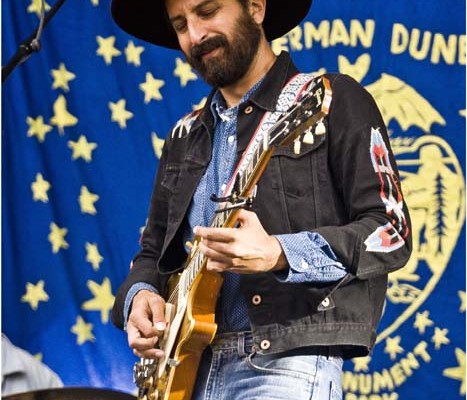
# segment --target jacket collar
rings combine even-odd
[[[285,52],[281,52],[276,61],[266,75],[263,82],[255,93],[251,96],[250,101],[266,111],[274,111],[276,108],[277,101],[283,88],[286,84],[290,77],[298,73],[298,70],[293,63],[289,54]]]

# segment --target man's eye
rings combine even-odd
[[[218,10],[218,8],[208,8],[210,9],[205,9],[200,11],[199,13],[200,17],[205,18],[207,18],[215,15]]]
[[[187,27],[186,23],[177,23],[173,24],[173,27],[176,32],[184,32],[182,31],[186,30],[186,25]]]

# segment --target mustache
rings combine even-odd
[[[190,52],[190,57],[197,59],[204,54],[209,52],[219,47],[229,45],[227,40],[223,35],[219,35],[208,39],[198,45],[193,46]]]

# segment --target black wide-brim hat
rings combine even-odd
[[[171,25],[168,19],[165,7],[165,0],[112,0],[111,9],[113,19],[121,29],[138,38],[159,46],[175,49],[180,49],[176,34]],[[267,0],[266,7],[266,13],[263,26],[267,40],[271,41],[284,35],[300,23],[308,13],[312,0]]]

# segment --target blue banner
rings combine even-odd
[[[209,90],[177,51],[153,47],[120,31],[111,19],[109,0],[68,0],[45,28],[41,37],[42,50],[15,69],[2,87],[2,329],[14,343],[39,356],[58,373],[67,386],[106,387],[134,393],[131,370],[135,357],[127,346],[126,335],[112,326],[109,316],[116,290],[126,275],[146,218],[153,180],[166,133],[178,118],[202,104]],[[353,76],[374,96],[384,116],[400,171],[405,197],[410,209],[413,224],[414,252],[406,268],[390,275],[386,306],[375,349],[370,356],[345,362],[343,379],[345,400],[409,400],[422,396],[432,399],[460,399],[466,395],[465,376],[465,161],[466,133],[465,78],[466,46],[465,25],[466,3],[455,0],[402,1],[315,0],[307,19],[287,35],[273,42],[274,52],[289,51],[299,68],[308,72],[341,72]],[[41,0],[2,0],[2,65],[6,64],[23,41],[32,34],[39,21]],[[45,0],[46,10],[54,6],[53,0]]]

